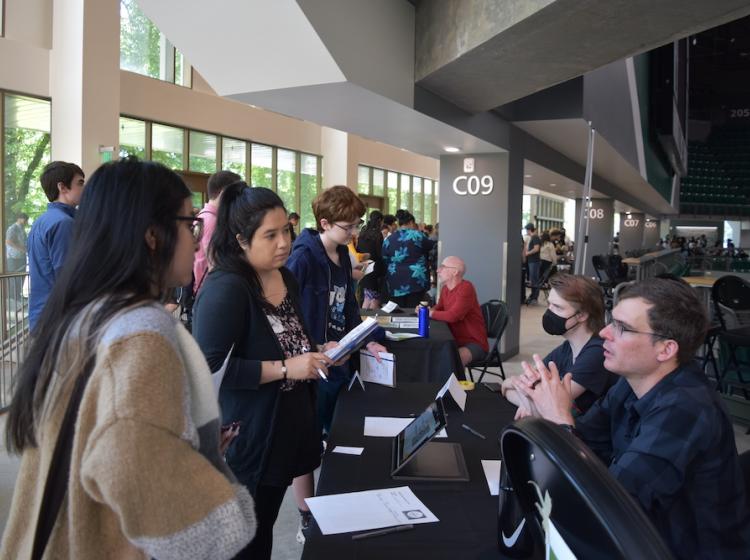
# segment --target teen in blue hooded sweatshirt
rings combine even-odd
[[[300,288],[302,313],[315,343],[321,345],[331,341],[337,341],[362,322],[353,287],[351,263],[347,246],[353,235],[361,226],[366,209],[357,195],[346,186],[335,186],[323,191],[312,203],[317,229],[308,228],[303,230],[295,241],[286,265],[296,278]],[[318,412],[324,431],[329,431],[338,393],[349,380],[356,366],[350,360],[341,366],[329,368],[328,381],[319,381],[318,400]],[[309,518],[303,499],[313,495],[313,478],[311,473],[297,478],[294,483],[295,496],[302,515],[301,529],[305,529]],[[382,340],[384,332],[379,328],[371,337],[366,349],[378,358],[378,353],[388,351],[376,340]],[[299,541],[304,542],[304,534],[300,530],[297,537]]]

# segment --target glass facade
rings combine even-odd
[[[226,169],[236,172],[252,186],[262,186],[277,191],[288,211],[300,213],[303,228],[314,226],[311,203],[318,192],[321,182],[321,156],[314,155],[234,138],[222,137],[212,133],[192,130],[121,116],[120,121],[120,157],[135,155],[141,159],[158,161],[177,171],[188,171],[208,175],[220,169]],[[205,201],[204,192],[194,192],[194,205],[199,206],[199,200]]]
[[[384,198],[384,213],[393,214],[399,209],[407,209],[414,215],[417,223],[434,224],[437,217],[437,182],[431,179],[371,167],[363,165],[358,165],[358,182],[357,189],[360,194],[375,196]]]

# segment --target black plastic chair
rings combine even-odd
[[[545,300],[548,301],[549,293],[551,287],[549,281],[552,276],[557,273],[557,265],[552,264],[545,270],[544,274],[540,277],[539,282],[539,287],[540,291],[544,294]]]
[[[480,376],[477,382],[481,384],[485,374],[496,375],[504,380],[506,377],[504,372],[500,350],[500,342],[505,329],[509,320],[509,314],[507,304],[500,300],[491,300],[481,305],[481,311],[484,318],[487,330],[487,334],[490,344],[490,350],[483,360],[474,361],[467,365],[468,375],[469,379],[473,381],[473,370],[481,370]],[[488,367],[500,367],[500,373],[488,372]]]
[[[551,521],[573,554],[581,560],[606,558],[611,559],[667,560],[674,556],[640,506],[608,471],[606,467],[583,442],[557,425],[538,418],[525,418],[506,427],[500,437],[502,467],[506,468],[509,485],[501,486],[499,500],[499,544],[506,557],[544,557],[544,541],[543,524],[539,513]],[[530,535],[525,542],[507,537],[514,529],[503,527],[506,507],[520,510]],[[537,554],[521,555],[514,543],[520,541]]]
[[[712,288],[712,299],[714,303],[715,316],[719,321],[721,327],[718,333],[719,340],[725,343],[729,354],[718,380],[721,391],[731,394],[734,389],[740,389],[746,399],[750,399],[750,378],[744,375],[750,373],[750,362],[738,358],[737,351],[743,349],[750,351],[750,326],[738,327],[729,324],[722,307],[735,311],[750,311],[750,284],[739,277],[732,275],[727,275],[717,279]],[[737,378],[737,382],[728,380],[727,374],[735,371]]]

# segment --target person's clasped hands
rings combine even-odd
[[[539,354],[533,354],[534,366],[526,362],[522,362],[523,373],[519,376],[512,378],[513,387],[523,399],[516,414],[516,419],[534,415],[540,416],[550,421],[560,424],[575,424],[571,411],[573,401],[571,389],[572,374],[568,373],[561,379],[556,365],[551,361],[546,367]]]

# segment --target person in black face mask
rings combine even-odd
[[[617,376],[604,368],[603,341],[597,334],[604,327],[604,307],[602,289],[591,279],[581,276],[559,273],[550,278],[551,289],[548,300],[548,308],[542,318],[542,326],[547,334],[564,337],[564,342],[545,357],[544,363],[554,362],[562,377],[565,373],[572,372],[572,392],[575,407],[574,414],[583,413],[615,383]],[[519,407],[516,418],[530,415],[532,405],[528,399],[515,390],[509,377],[502,384],[503,395],[511,402]]]

